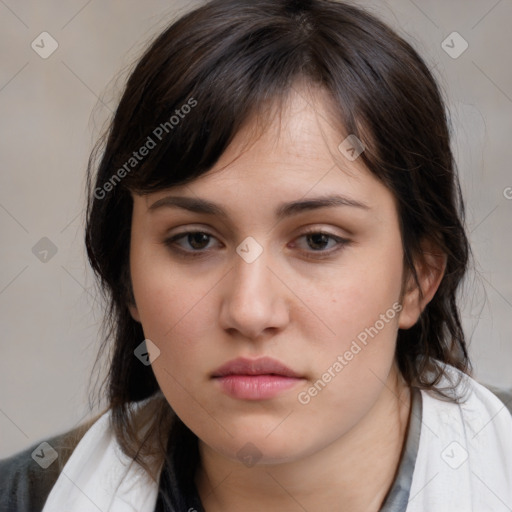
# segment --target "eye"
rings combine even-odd
[[[309,233],[301,237],[305,237],[306,240],[310,248],[312,248],[314,251],[326,249],[330,242],[335,241],[333,237],[326,233],[319,232],[317,233]]]
[[[312,255],[310,254],[306,256],[314,258],[325,257],[341,249],[350,243],[350,240],[337,236],[327,232],[315,230],[310,230],[297,238],[297,240],[304,239],[306,240],[307,245],[311,250],[304,249],[306,253],[320,253]],[[295,243],[291,245],[296,245]]]
[[[194,256],[199,255],[203,252],[207,251],[209,242],[214,238],[211,234],[201,231],[190,231],[174,235],[165,241],[165,245],[169,246],[172,249]],[[180,241],[184,242],[189,247],[184,247],[180,242]],[[192,247],[192,250],[188,249]]]
[[[198,257],[203,256],[214,248],[209,244],[216,238],[208,232],[200,231],[187,231],[172,236],[164,241],[165,245],[178,254],[194,257]],[[341,249],[350,243],[350,240],[345,239],[327,232],[316,230],[310,230],[295,239],[298,240],[305,239],[306,243],[309,248],[301,248],[301,250],[308,258],[319,259],[323,257],[327,257]],[[291,247],[300,246],[296,242],[292,242]]]

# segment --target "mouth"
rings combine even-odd
[[[234,398],[248,400],[263,400],[272,398],[284,391],[292,388],[305,379],[275,359],[265,357],[254,360],[242,358],[235,359],[223,365],[212,373],[211,377],[217,384],[223,392]]]

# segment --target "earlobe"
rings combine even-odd
[[[415,265],[419,287],[410,271],[408,276],[402,300],[402,309],[399,319],[399,329],[408,329],[415,325],[424,309],[434,296],[441,282],[445,272],[447,259],[445,254],[430,242],[425,242],[421,245],[424,249]]]

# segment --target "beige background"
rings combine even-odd
[[[115,105],[124,76],[119,74],[140,53],[146,42],[172,19],[198,2],[72,0],[68,1],[0,0],[0,147],[1,163],[0,186],[0,319],[2,330],[0,369],[0,458],[69,428],[87,416],[87,383],[96,353],[101,310],[95,298],[94,282],[85,262],[83,243],[84,172],[90,150]],[[512,241],[510,225],[512,198],[511,148],[512,122],[512,70],[510,52],[512,45],[512,2],[508,0],[390,0],[386,2],[358,2],[388,21],[418,49],[436,71],[449,100],[455,135],[454,144],[468,208],[468,223],[476,261],[476,270],[468,277],[464,321],[478,380],[499,386],[512,388],[512,281],[509,267]],[[45,60],[31,48],[31,42],[45,30],[58,42],[58,49]],[[457,59],[450,58],[440,44],[455,30],[470,44]],[[31,251],[43,236],[49,238],[58,252],[44,264]]]

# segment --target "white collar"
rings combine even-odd
[[[448,373],[462,379],[456,389],[465,396],[466,401],[460,404],[440,400],[430,391],[422,391],[422,422],[419,447],[406,512],[472,512],[508,512],[512,511],[512,416],[504,405],[491,391],[454,368],[448,366]],[[442,384],[447,382],[444,377]]]
[[[102,415],[85,434],[74,450],[59,476],[46,501],[42,512],[153,512],[156,504],[158,492],[158,483],[152,480],[143,468],[124,454],[118,444],[110,425],[110,411]]]

